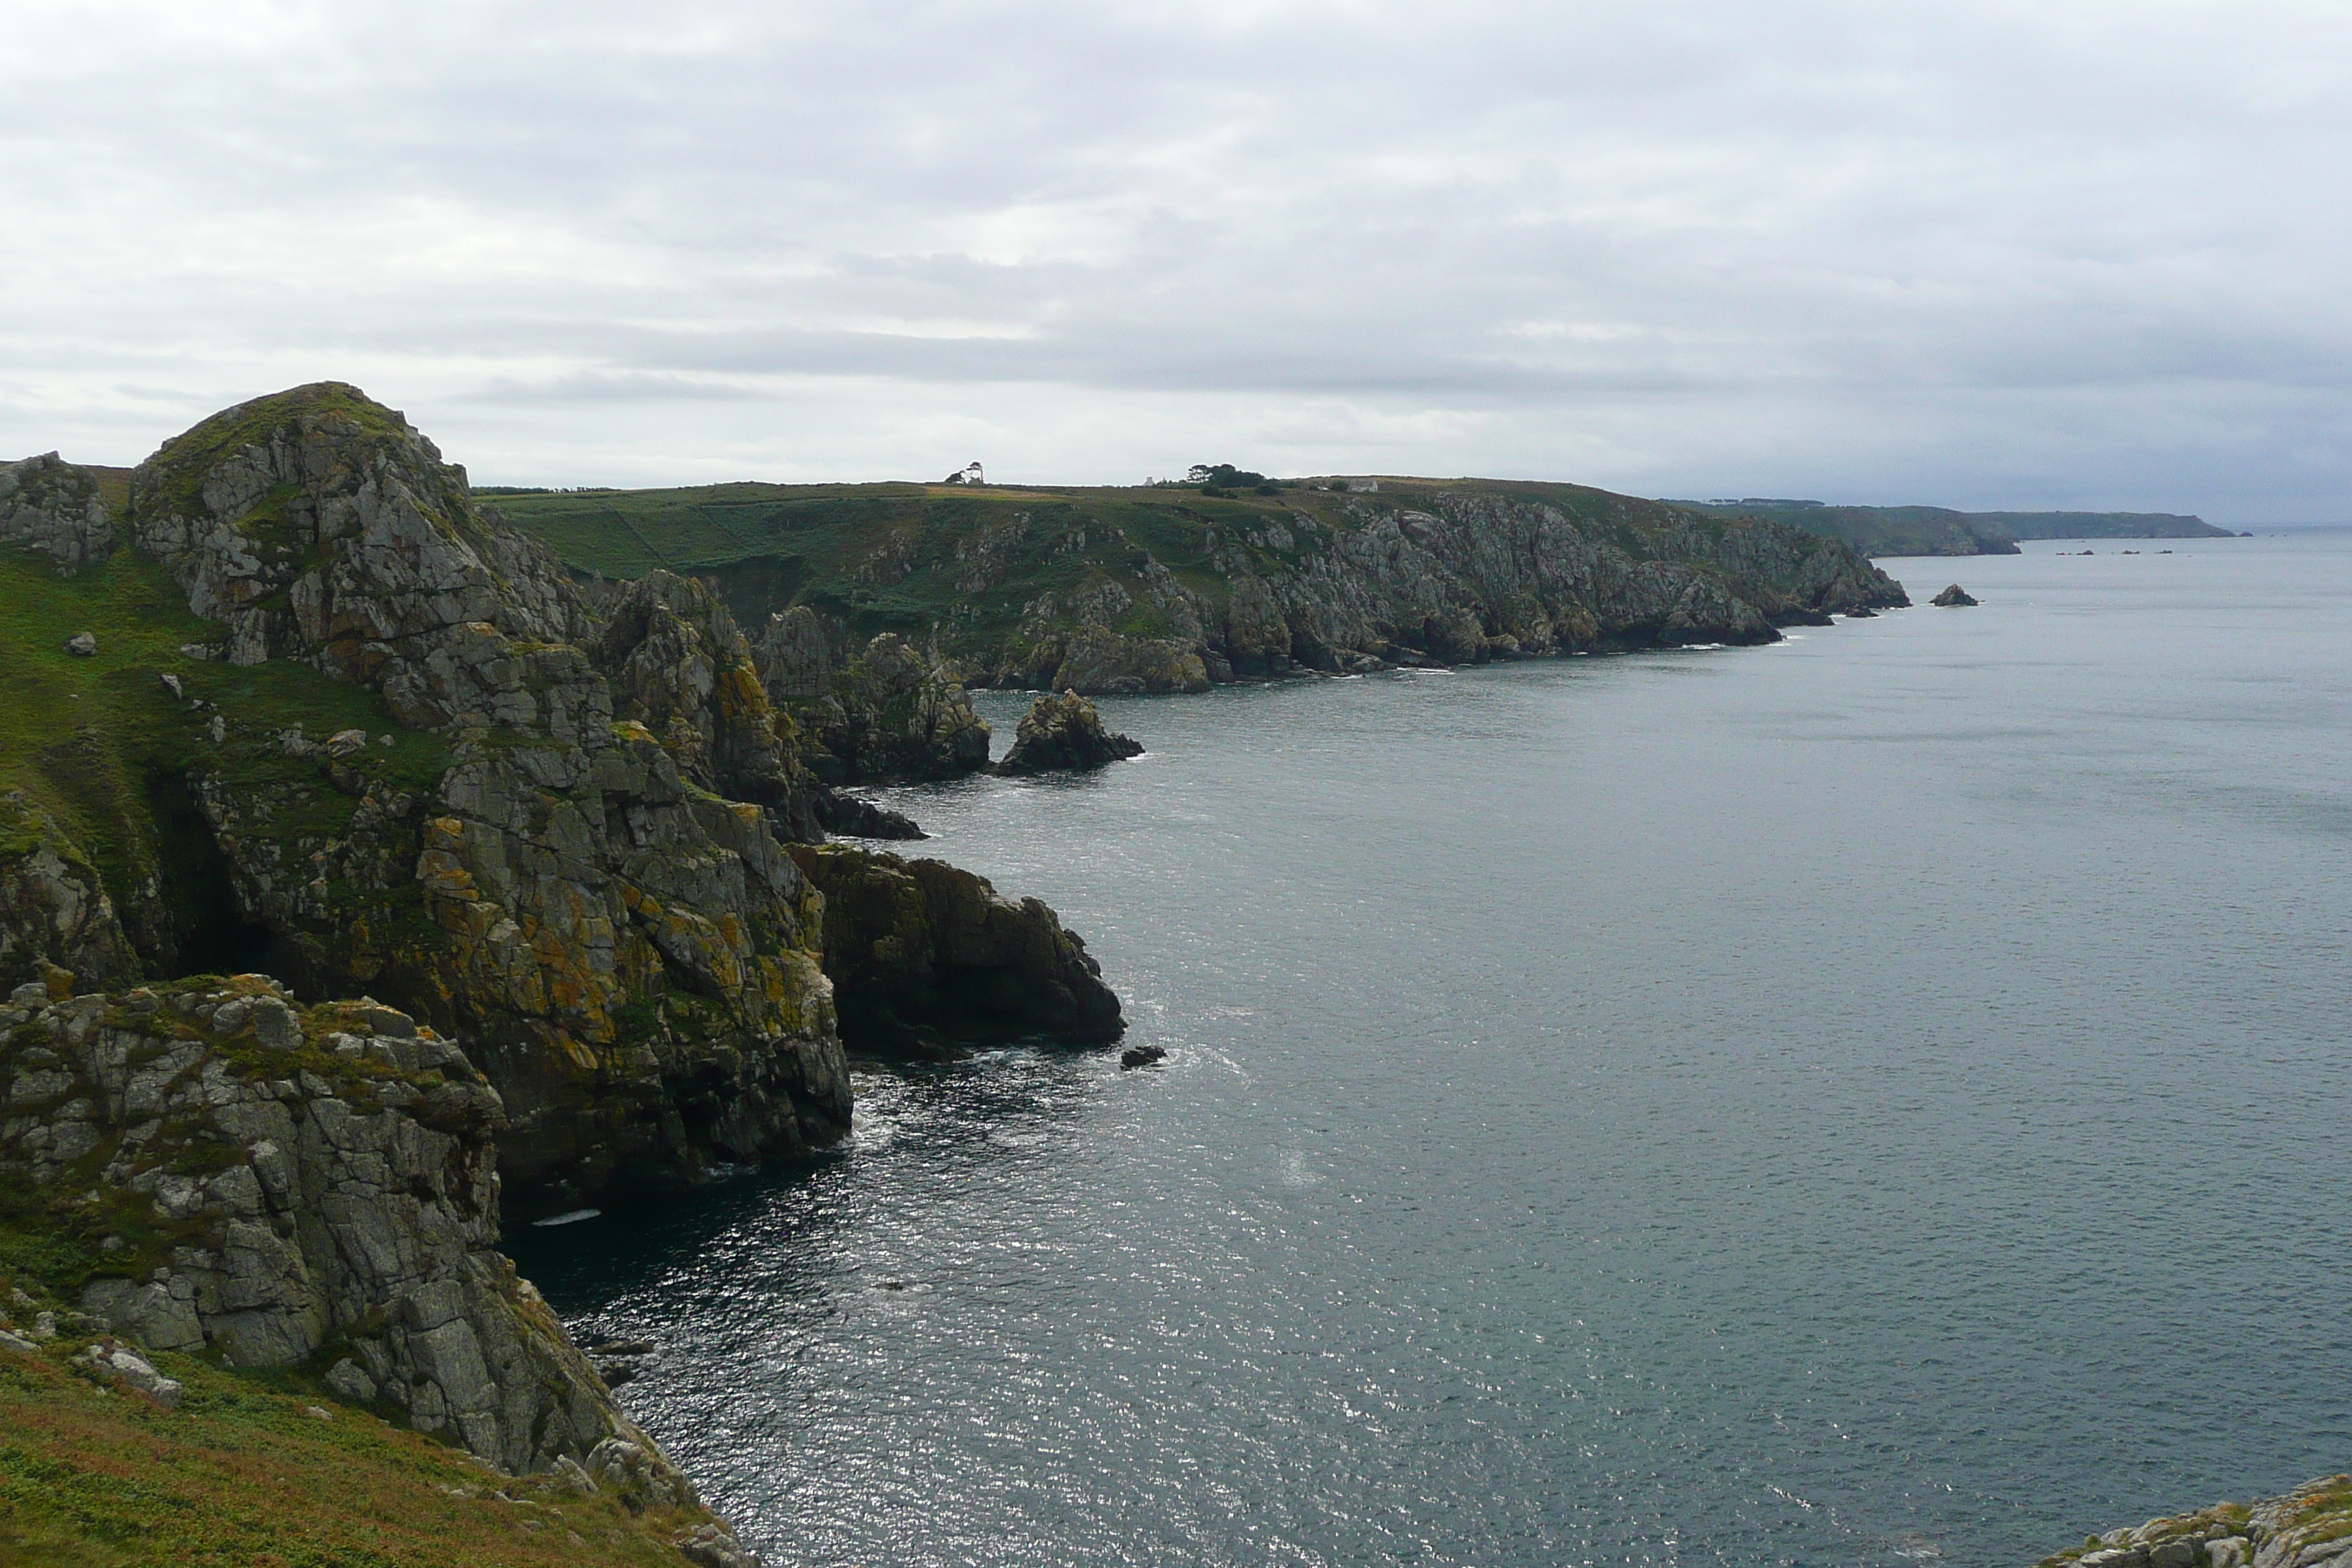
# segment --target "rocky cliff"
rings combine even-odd
[[[2087,1538],[2084,1543],[2043,1559],[2037,1568],[2327,1568],[2352,1561],[2352,1476],[2338,1475],[2312,1480],[2284,1495],[2247,1504],[2221,1503],[2196,1512],[2158,1519],[2137,1527],[2123,1527]]]
[[[803,606],[841,620],[861,638],[889,631],[938,651],[979,681],[1091,693],[1182,690],[1302,668],[1335,671],[1614,648],[1771,640],[1778,626],[1905,603],[1901,588],[1843,544],[1777,519],[1723,517],[1570,485],[1384,479],[1370,494],[1323,483],[1273,487],[1271,495],[1178,487],[1133,489],[976,489],[971,487],[712,487],[710,490],[515,497],[513,517],[562,546],[575,564],[632,576],[665,560],[695,562],[746,618]]]
[[[265,976],[63,999],[26,985],[0,1014],[0,1167],[9,1177],[12,1221],[46,1216],[88,1268],[80,1306],[148,1351],[209,1351],[232,1366],[273,1367],[332,1358],[329,1381],[355,1402],[379,1404],[514,1472],[586,1459],[609,1438],[646,1445],[529,1286],[494,1249],[499,1221],[493,1135],[505,1124],[501,1100],[461,1051],[394,1010],[365,1002],[301,1008]]]
[[[812,781],[792,756],[740,629],[698,584],[660,574],[629,585],[605,615],[591,607],[551,553],[474,508],[462,474],[401,419],[350,388],[328,384],[240,405],[168,443],[133,476],[128,537],[173,574],[194,611],[226,628],[213,653],[234,667],[291,659],[380,693],[398,725],[446,739],[450,766],[429,789],[397,788],[370,773],[380,746],[412,744],[404,735],[319,737],[274,729],[257,706],[220,706],[208,751],[189,765],[186,784],[226,862],[241,912],[299,952],[298,984],[317,995],[372,990],[467,1040],[505,1097],[511,1124],[500,1144],[509,1176],[567,1202],[616,1181],[687,1184],[712,1163],[806,1152],[845,1130],[849,1098],[819,960],[816,903],[777,837],[816,835]],[[255,789],[256,755],[275,750],[280,776]]]
[[[1079,936],[1064,929],[1053,910],[1036,899],[1005,900],[987,879],[935,859],[913,859],[838,845],[795,846],[790,853],[824,895],[825,964],[835,988],[844,1037],[851,1048],[871,1056],[931,1058],[950,1054],[959,1042],[1041,1035],[1085,1045],[1110,1043],[1125,1029],[1119,1004]]]
[[[901,782],[953,778],[988,765],[992,731],[974,712],[964,687],[931,651],[918,648],[894,634],[883,632],[856,649],[844,624],[802,605],[771,616],[756,656],[771,703],[792,718],[810,742],[803,756],[818,777],[832,783]]]

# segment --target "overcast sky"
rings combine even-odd
[[[2192,510],[2239,523],[2352,518],[2352,6],[2278,3],[1611,0],[1588,4],[594,4],[15,1],[0,74],[0,448],[126,464],[215,407],[301,381],[341,378],[401,408],[481,482],[568,484],[937,477],[975,458],[1009,480],[1124,483],[1217,459],[1282,473],[1402,472],[1570,479],[1643,494]]]

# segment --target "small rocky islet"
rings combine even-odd
[[[750,599],[745,572],[598,574],[500,516],[404,416],[337,383],[246,403],[198,424],[127,475],[43,457],[0,468],[0,589],[13,610],[0,641],[13,695],[0,744],[0,1404],[57,1437],[45,1463],[97,1477],[106,1443],[263,1441],[289,1488],[379,1470],[397,1496],[443,1452],[471,1457],[431,1490],[447,1530],[541,1541],[563,1561],[756,1561],[612,1396],[646,1345],[581,1350],[496,1247],[504,1222],[706,1183],[730,1167],[821,1154],[849,1131],[852,1060],[940,1060],[982,1039],[1118,1043],[1122,1010],[1097,960],[1050,909],[945,862],[828,840],[920,835],[855,789],[989,771],[992,740],[969,683],[1042,687],[996,773],[1097,770],[1142,749],[1106,728],[1087,694],[1194,689],[1217,681],[1635,647],[1765,642],[1790,625],[1907,604],[1900,587],[1844,546],[1767,520],[1714,520],[1567,487],[1401,487],[1202,518],[1181,575],[1120,527],[1040,509],[966,518],[962,534],[880,528],[846,579],[881,588],[961,559],[968,595],[1019,607],[918,630],[876,624],[849,592]],[[177,1506],[236,1541],[233,1500],[199,1489]],[[51,1419],[77,1390],[114,1394],[73,1436]]]

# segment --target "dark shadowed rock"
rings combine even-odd
[[[1127,1048],[1121,1054],[1120,1064],[1122,1070],[1137,1068],[1156,1064],[1168,1055],[1165,1047],[1155,1045],[1143,1045]]]
[[[1930,602],[1934,606],[1948,607],[1973,606],[1979,604],[1979,600],[1969,595],[1958,584],[1952,584],[1935,596]]]
[[[824,788],[816,798],[817,819],[827,832],[845,836],[898,841],[920,840],[929,837],[911,817],[842,790]]]
[[[1099,768],[1110,763],[1141,754],[1145,748],[1128,736],[1108,732],[1093,702],[1073,691],[1039,696],[1019,722],[1013,746],[995,771],[1005,775],[1024,775],[1054,771],[1083,771]]]
[[[946,1041],[1041,1034],[1079,1043],[1109,1043],[1124,1030],[1118,996],[1102,982],[1099,965],[1049,907],[1033,897],[1015,902],[1000,896],[987,879],[941,862],[834,845],[793,847],[792,857],[824,896],[824,958],[845,1041],[852,1049],[890,1056],[933,1056]]]

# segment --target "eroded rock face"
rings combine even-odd
[[[2043,1560],[2038,1568],[2329,1568],[2352,1563],[2352,1476],[2336,1475],[2308,1481],[2286,1495],[2246,1504],[2221,1503],[2196,1512],[2158,1519],[2139,1526],[2114,1529]]]
[[[98,478],[88,469],[64,461],[55,452],[0,466],[0,542],[33,547],[49,555],[67,574],[106,557],[118,542],[114,521],[100,497]]]
[[[505,1124],[501,1100],[460,1049],[393,1009],[363,1002],[302,1008],[261,975],[0,1008],[0,1169],[98,1248],[81,1307],[149,1351],[211,1351],[236,1366],[288,1366],[340,1349],[329,1381],[348,1399],[373,1404],[517,1473],[585,1458],[614,1439],[657,1453],[618,1408],[537,1293],[494,1248],[500,1220],[493,1135]]]
[[[226,409],[168,442],[132,475],[130,536],[179,580],[194,612],[228,626],[227,658],[240,664],[289,657],[380,689],[402,722],[416,729],[513,728],[573,745],[593,741],[599,682],[578,645],[593,632],[593,615],[550,552],[524,536],[487,521],[472,504],[462,468],[442,463],[438,450],[398,415],[343,384],[327,382]]]
[[[933,1056],[954,1039],[1038,1034],[1086,1044],[1109,1043],[1124,1031],[1119,1005],[1078,934],[1064,929],[1054,910],[1036,899],[1007,900],[986,879],[942,862],[833,845],[794,846],[790,853],[824,895],[825,970],[834,982],[845,1037],[855,1049],[884,1056]]]
[[[1253,519],[1246,533],[1210,533],[1207,563],[1223,589],[1190,587],[1124,534],[1120,544],[1141,560],[1129,584],[1102,575],[1075,590],[1041,595],[987,662],[994,683],[1099,694],[1198,690],[1212,683],[1310,669],[1339,674],[1429,661],[1450,663],[1615,648],[1771,642],[1783,624],[1826,624],[1831,615],[1907,604],[1900,586],[1843,543],[1770,520],[1707,521],[1616,499],[1622,516],[1575,516],[1544,500],[1482,490],[1437,490],[1413,504],[1352,498],[1339,517],[1297,510]]]
[[[131,533],[184,584],[194,607],[227,624],[232,659],[297,658],[381,691],[403,723],[453,738],[453,763],[430,794],[383,787],[327,745],[276,740],[312,772],[252,788],[200,762],[188,781],[229,864],[241,911],[300,949],[314,992],[374,990],[463,1038],[506,1100],[508,1177],[571,1202],[623,1177],[660,1186],[698,1181],[713,1164],[808,1152],[846,1131],[850,1099],[819,949],[816,901],[777,836],[818,837],[813,781],[793,761],[740,629],[700,584],[664,574],[625,586],[600,617],[543,551],[473,507],[463,476],[395,414],[330,383],[229,409],[167,445],[134,476]],[[246,714],[223,712],[212,731],[219,748],[272,744]]]
[[[930,780],[961,776],[987,766],[992,731],[973,710],[964,687],[931,655],[890,633],[877,637],[856,653],[847,651],[845,631],[803,605],[772,616],[759,650],[761,675],[772,705],[789,711],[812,745],[804,755],[812,769],[830,784]]]
[[[1039,696],[1019,722],[1014,744],[996,771],[1012,776],[1054,771],[1088,771],[1105,766],[1112,762],[1142,754],[1144,747],[1126,735],[1108,732],[1094,704],[1085,698],[1067,691]]]
[[[86,989],[129,984],[138,974],[138,961],[99,873],[68,836],[19,792],[0,793],[0,994],[56,969],[78,978]]]

